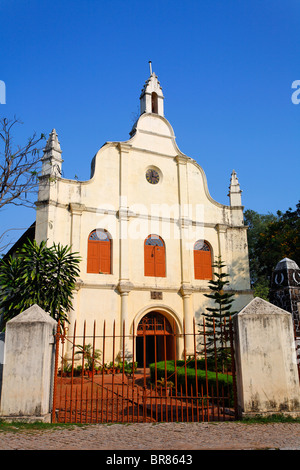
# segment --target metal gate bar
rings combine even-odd
[[[160,325],[154,320],[150,330],[144,329],[135,334],[134,324],[132,335],[125,336],[125,323],[123,323],[121,334],[117,335],[115,321],[112,326],[112,334],[107,334],[105,320],[101,336],[96,334],[96,321],[93,325],[92,333],[88,335],[86,322],[84,322],[82,335],[77,335],[77,325],[75,321],[73,334],[69,335],[68,329],[58,322],[56,337],[55,371],[53,393],[52,422],[96,423],[180,421],[184,422],[229,420],[237,418],[237,401],[232,320],[221,326],[226,332],[226,349],[230,357],[230,369],[220,371],[217,359],[218,345],[215,322],[213,324],[213,331],[208,332],[204,319],[196,332],[196,324],[194,319],[192,333],[187,334],[183,323],[183,333],[176,333],[175,321],[172,332],[168,331],[165,320]],[[143,353],[143,366],[136,368],[136,339],[141,337]],[[146,339],[153,336],[154,352],[152,365],[147,368],[147,359],[149,352],[149,344]],[[131,340],[132,350],[132,361],[127,361],[125,350],[127,342]],[[213,333],[214,361],[209,355],[207,343]],[[188,356],[186,350],[188,338],[192,338],[193,354]],[[101,361],[97,361],[97,353],[101,345]],[[174,360],[167,359],[171,349]],[[111,364],[111,370],[107,370],[108,360]],[[76,360],[81,350],[81,360]],[[181,360],[175,359],[180,354]],[[169,381],[174,385],[169,388]]]

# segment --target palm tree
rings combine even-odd
[[[39,244],[34,241],[28,240],[16,254],[14,258],[10,256],[7,260],[0,261],[0,311],[2,314],[2,330],[5,329],[5,323],[32,305],[37,304],[47,312],[56,320],[63,322],[68,322],[68,312],[72,306],[73,291],[76,283],[76,278],[79,274],[79,263],[80,259],[77,254],[71,252],[70,247],[54,244],[49,248],[44,241]]]

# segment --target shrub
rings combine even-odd
[[[205,372],[204,363],[204,359],[202,359],[197,361],[197,372],[198,396],[201,395],[201,384],[203,387],[203,395],[207,396],[206,385],[206,378],[208,383],[208,393],[210,396],[213,386],[214,396],[216,393],[218,382],[219,394],[221,398],[222,391],[222,387],[224,387],[224,393],[225,397],[230,396],[231,405],[233,402],[233,385],[232,376],[221,373],[216,374],[216,371],[209,371]],[[193,395],[196,395],[196,387],[195,362],[193,359],[187,363],[186,374],[185,373],[184,360],[178,360],[176,363],[177,385],[177,389],[180,393],[182,386],[182,393],[190,395],[192,385]],[[172,381],[175,385],[175,364],[173,360],[171,361],[161,361],[156,364],[157,380],[159,380],[165,377],[165,365],[166,363],[167,375],[167,380]],[[155,364],[150,364],[151,383],[155,383]],[[187,391],[186,388],[186,382],[187,384]]]

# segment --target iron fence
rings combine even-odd
[[[99,335],[95,321],[91,332],[87,330],[87,325],[85,321],[80,335],[75,322],[72,334],[68,328],[58,324],[56,336],[56,347],[52,418],[52,422],[89,423],[146,422],[173,421],[187,422],[231,420],[237,418],[236,375],[235,371],[233,330],[232,321],[208,328],[203,318],[198,325],[194,319],[192,332],[186,333],[184,324],[181,332],[163,316],[148,317],[136,327],[133,323],[131,333],[126,333],[125,322],[121,332],[117,332],[115,321],[109,329],[105,321]],[[220,331],[222,331],[222,340],[220,343]]]

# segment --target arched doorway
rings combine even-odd
[[[174,342],[176,339],[173,329],[168,319],[161,313],[154,311],[145,315],[138,324],[136,340],[136,362],[138,363],[138,367],[147,367],[152,363],[161,361],[174,359]]]

